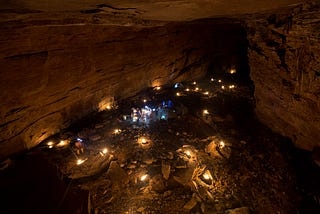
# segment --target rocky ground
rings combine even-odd
[[[94,213],[317,213],[319,209],[319,189],[308,190],[299,184],[299,178],[307,178],[302,182],[316,181],[319,170],[314,168],[299,177],[294,149],[288,139],[275,134],[254,119],[252,110],[254,105],[250,89],[234,82],[208,77],[198,82],[184,83],[177,88],[156,88],[145,91],[130,99],[111,105],[108,111],[101,112],[84,119],[58,135],[49,139],[36,149],[44,154],[53,164],[58,166],[65,178],[72,182],[72,187],[90,191],[92,209]],[[151,114],[146,120],[132,122],[131,108],[142,108],[147,105],[151,108],[156,108],[169,99],[174,106],[168,111],[167,120],[158,120],[156,115]],[[311,171],[316,172],[312,178],[307,174]]]

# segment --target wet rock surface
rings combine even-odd
[[[90,192],[93,213],[291,213],[316,213],[319,209],[319,193],[316,182],[319,177],[319,170],[309,163],[304,163],[308,168],[300,175],[295,149],[288,140],[276,134],[255,120],[252,111],[252,100],[249,89],[240,85],[233,88],[228,86],[235,83],[208,78],[199,82],[184,83],[182,87],[146,91],[130,99],[117,103],[118,108],[108,110],[84,119],[58,135],[43,142],[35,151],[43,153],[52,162],[56,164],[65,178],[73,179],[72,186],[86,190]],[[174,118],[162,120],[141,117],[133,123],[132,107],[144,109],[146,105],[153,109],[163,105],[164,100],[167,106],[169,99],[172,103],[172,111],[182,106],[188,109],[187,113],[177,114]],[[309,181],[313,181],[314,189],[308,186]],[[252,114],[241,114],[245,109]],[[302,186],[298,179],[305,182]],[[69,143],[61,144],[61,140]],[[303,212],[309,209],[312,212]],[[312,178],[308,176],[313,172]]]

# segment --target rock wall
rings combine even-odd
[[[260,120],[274,130],[285,136],[290,137],[296,146],[304,149],[311,150],[315,147],[320,145],[320,33],[320,1],[313,1],[313,3],[306,3],[287,10],[277,11],[273,14],[259,15],[250,18],[246,25],[249,43],[248,55],[251,71],[251,77],[255,85],[256,113]]]
[[[237,33],[241,26],[237,24],[226,24],[221,21],[210,22],[205,20],[196,22],[163,24],[156,26],[115,25],[109,24],[79,23],[75,20],[57,24],[34,20],[31,25],[22,21],[10,21],[1,22],[0,29],[0,97],[1,101],[0,110],[0,159],[21,152],[34,146],[49,136],[68,126],[72,122],[95,110],[106,107],[107,103],[115,99],[121,99],[133,95],[142,89],[189,79],[195,79],[204,75],[210,62],[214,61],[215,57],[223,55],[231,61],[235,58],[232,54],[239,39]]]

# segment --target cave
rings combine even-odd
[[[151,0],[131,1],[85,0],[49,1],[33,0],[29,2],[0,0],[0,98],[0,175],[1,213],[212,213],[221,214],[278,213],[320,213],[320,27],[320,0],[255,1],[251,0],[210,1],[204,0],[171,1]]]

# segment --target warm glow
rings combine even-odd
[[[196,86],[195,91],[198,91],[200,89],[197,87]]]
[[[205,170],[207,171],[203,174],[203,178],[206,180],[211,180],[212,178],[212,176],[209,170]]]
[[[223,86],[221,86],[222,89],[226,89],[225,88],[224,84]]]
[[[62,147],[67,145],[69,143],[65,140],[61,140],[56,146],[58,147]]]
[[[236,69],[232,69],[228,72],[231,74],[232,74],[236,73]]]
[[[231,89],[235,88],[235,85],[231,85],[230,84],[229,89]]]
[[[77,165],[80,165],[86,161],[82,159],[77,159]]]
[[[101,111],[108,110],[112,109],[112,98],[105,98],[107,99],[103,99],[98,105],[98,110]]]
[[[223,81],[219,79],[218,82],[221,83]]]
[[[189,157],[191,156],[191,154],[190,150],[186,150],[184,153]]]
[[[193,84],[194,85],[196,85],[198,83],[194,81]]]
[[[121,129],[115,129],[113,133],[115,134],[119,134],[121,131]]]
[[[220,148],[221,148],[225,147],[225,143],[222,141],[220,141]]]
[[[143,102],[146,103],[148,101],[145,99],[143,99]]]
[[[138,143],[142,144],[143,145],[148,143],[148,140],[144,137],[142,137],[138,139]]]
[[[54,143],[50,141],[50,142],[47,143],[47,144],[49,148],[53,148],[53,145]]]
[[[190,91],[190,89],[188,88],[186,88],[185,91]]]
[[[206,108],[204,111],[203,109],[203,114],[209,114],[208,110]]]
[[[108,153],[108,149],[106,148],[105,147],[102,151],[103,154],[107,154]]]
[[[176,96],[180,96],[181,95],[178,91],[176,94]]]
[[[145,181],[148,175],[146,173],[144,176],[143,174],[140,178],[141,181]]]
[[[159,90],[162,88],[159,86],[158,86],[154,89]]]
[[[203,93],[205,94],[203,95],[209,95],[209,92],[207,91]]]
[[[214,81],[213,77],[212,79],[211,77],[211,81]]]

